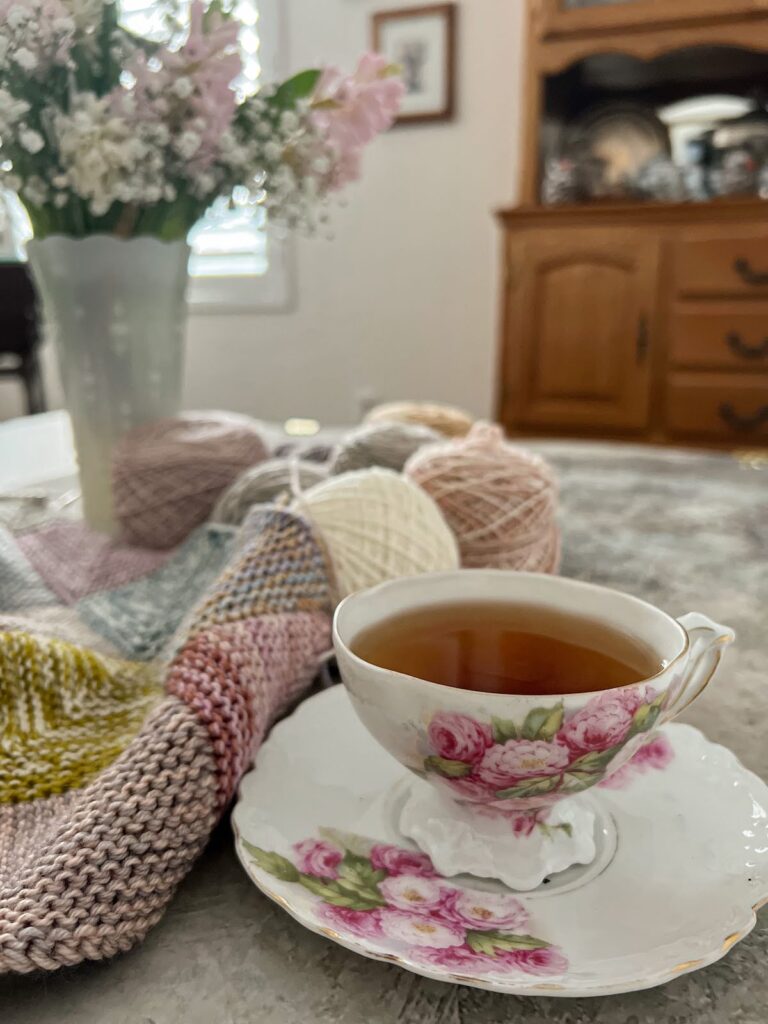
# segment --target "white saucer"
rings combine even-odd
[[[652,987],[718,960],[754,927],[756,909],[768,900],[768,787],[740,764],[734,755],[687,725],[670,725],[662,731],[675,756],[664,770],[635,771],[627,788],[592,790],[610,827],[596,830],[597,859],[554,876],[533,892],[514,893],[496,881],[428,876],[430,864],[396,828],[410,788],[410,775],[371,739],[353,712],[345,690],[340,685],[303,703],[291,717],[277,726],[259,752],[256,769],[244,778],[233,817],[237,853],[253,882],[305,926],[364,956],[395,963],[426,977],[508,993],[565,996],[603,995]]]

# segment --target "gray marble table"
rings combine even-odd
[[[47,975],[0,979],[0,1020],[5,1024],[370,1024],[500,1024],[504,1022],[579,1024],[766,1024],[768,1016],[768,910],[763,911],[753,932],[718,963],[651,991],[583,1000],[509,997],[427,981],[392,966],[367,961],[305,930],[251,886],[236,861],[228,825],[224,822],[179,891],[166,916],[140,947],[113,960]],[[565,554],[562,573],[630,590],[676,615],[697,609],[736,628],[738,640],[716,682],[684,717],[716,740],[731,746],[751,769],[768,779],[768,638],[768,462],[738,460],[733,457],[608,445],[549,443],[534,446],[551,457],[561,474]]]

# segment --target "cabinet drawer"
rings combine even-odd
[[[734,234],[704,237],[690,236],[679,240],[676,249],[676,273],[677,289],[680,294],[697,295],[768,295],[768,226],[747,234]]]
[[[671,376],[667,394],[667,424],[670,431],[677,434],[716,437],[742,442],[768,439],[768,378],[746,375],[706,373],[681,373]]]
[[[670,359],[673,366],[684,368],[739,370],[768,373],[768,303],[738,303],[680,305],[673,316]]]

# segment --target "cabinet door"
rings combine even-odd
[[[615,29],[633,26],[651,28],[671,23],[684,23],[703,18],[732,19],[737,16],[764,12],[765,8],[761,0],[671,0],[537,0],[540,31],[545,36]]]
[[[640,233],[618,229],[598,231],[545,229],[509,239],[507,315],[502,388],[502,416],[507,425],[523,427],[640,430],[648,424],[651,348],[654,341],[659,242]]]

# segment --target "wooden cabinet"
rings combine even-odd
[[[768,204],[757,200],[735,200],[708,205],[565,207],[507,211],[501,215],[505,228],[505,279],[498,416],[510,433],[610,436],[651,440],[762,446],[768,438]],[[746,275],[734,264],[742,259],[750,264]]]
[[[642,429],[647,423],[649,389],[647,383],[658,275],[658,244],[653,238],[619,229],[606,230],[542,231],[510,239],[508,250],[509,267],[508,318],[510,343],[503,378],[502,415],[505,421],[513,420],[524,426]]]
[[[738,16],[749,16],[765,12],[765,4],[759,0],[669,0],[570,0],[538,0],[538,9],[535,14],[535,20],[540,34],[544,36],[590,33],[629,28],[644,28],[704,21],[728,20]]]

